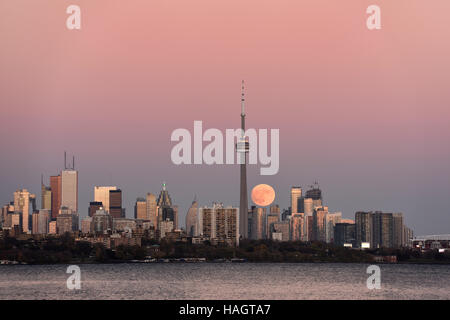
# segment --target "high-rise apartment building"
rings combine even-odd
[[[344,223],[336,223],[335,227],[334,228],[334,244],[337,246],[344,246],[344,244],[352,244],[352,246],[356,246],[355,231],[356,224]]]
[[[401,213],[393,213],[393,247],[396,248],[400,248],[404,246],[405,244],[403,232],[404,228],[403,219],[403,214]]]
[[[356,236],[356,242],[357,246],[361,246],[362,243],[370,243],[370,247],[373,248],[372,231],[372,213],[368,212],[356,212],[355,214]]]
[[[201,225],[202,229],[201,234],[206,238],[210,239],[211,242],[226,243],[230,245],[239,245],[239,213],[238,208],[226,207],[225,209],[222,204],[214,203],[212,207],[204,207],[199,209],[199,216],[202,221]]]

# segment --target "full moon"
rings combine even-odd
[[[259,206],[267,206],[271,204],[274,201],[275,197],[275,192],[273,188],[269,185],[265,184],[259,184],[253,188],[251,193],[251,197],[254,203]]]

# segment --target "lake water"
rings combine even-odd
[[[81,269],[81,290],[67,290],[66,281],[70,275],[65,273],[68,265],[20,265],[0,266],[0,299],[302,299],[450,299],[450,265],[381,265],[381,289],[369,290],[366,285],[368,264],[301,264],[279,263],[152,263],[150,264],[93,264],[79,265]]]

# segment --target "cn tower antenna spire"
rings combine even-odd
[[[242,80],[241,97],[241,116],[245,116],[244,104],[245,100],[245,96],[244,89],[245,89],[244,84],[244,80]]]

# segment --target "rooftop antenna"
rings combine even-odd
[[[241,116],[245,116],[244,104],[245,100],[245,96],[244,89],[245,89],[244,84],[244,80],[242,80],[241,95]]]
[[[66,151],[64,151],[64,169],[67,169],[66,160],[67,156],[66,158]]]
[[[75,168],[75,157],[73,156],[72,170],[76,169]]]
[[[41,172],[41,185],[42,187],[44,183],[43,182],[43,175]]]

